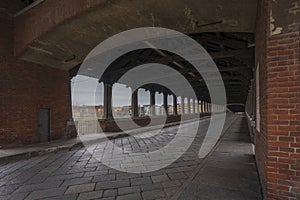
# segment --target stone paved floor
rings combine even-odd
[[[201,196],[191,196],[195,191],[199,191],[199,188],[191,188],[191,186],[201,183],[200,192],[203,192],[203,188],[209,188],[213,187],[219,189],[223,184],[234,185],[239,182],[238,178],[246,174],[246,180],[248,180],[247,171],[243,173],[238,170],[239,174],[232,184],[227,184],[231,181],[230,177],[217,172],[228,157],[223,157],[226,153],[221,151],[216,154],[212,154],[213,159],[208,161],[198,158],[199,148],[202,142],[209,123],[209,119],[201,121],[197,136],[189,149],[175,162],[168,166],[158,171],[145,173],[128,173],[119,171],[106,166],[93,157],[100,151],[107,146],[106,142],[102,142],[98,144],[94,144],[86,148],[75,149],[71,151],[61,151],[55,154],[49,154],[24,160],[5,163],[0,163],[0,199],[10,199],[14,200],[23,199],[113,199],[119,200],[150,199],[169,199],[173,198],[186,199],[189,195],[195,199],[202,199]],[[174,138],[177,127],[170,127],[165,129],[159,134],[149,138],[144,138],[136,139],[132,136],[114,139],[113,142],[125,151],[141,152],[154,151],[169,143]],[[251,177],[256,171],[253,167],[253,158],[248,160],[240,160],[236,157],[237,164],[246,162],[250,162],[249,168],[243,168],[249,171]],[[239,119],[235,116],[230,114],[227,117],[225,128],[230,126],[232,122],[239,123]],[[207,162],[210,164],[202,169],[210,168],[204,172],[207,176],[204,182],[200,180],[202,167]],[[113,154],[107,155],[107,159],[113,158],[114,162],[119,163],[117,157]],[[258,185],[257,181],[253,177],[253,182],[248,186]],[[203,199],[217,199],[206,195]],[[158,159],[152,162],[163,162],[163,161]],[[233,145],[232,149],[227,148],[228,151],[235,150]],[[227,170],[234,170],[231,165]],[[186,196],[179,196],[182,191]],[[248,188],[247,181],[243,187]],[[238,133],[238,128],[233,129]],[[258,189],[253,187],[253,191]]]

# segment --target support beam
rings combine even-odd
[[[164,92],[163,97],[163,103],[164,111],[166,115],[169,115],[168,110],[168,94],[165,94]]]
[[[190,98],[187,98],[187,114],[190,114],[191,112],[190,102]]]
[[[195,114],[196,112],[196,107],[195,109],[196,104],[194,99],[192,99],[192,107],[193,105],[192,109],[192,113]]]
[[[154,91],[150,91],[150,114],[153,116],[157,115],[156,114],[155,103],[156,105],[155,98],[155,92]]]
[[[138,104],[138,89],[134,91],[132,91],[131,105],[131,109],[132,113],[131,113],[133,118],[135,118],[139,117]]]
[[[104,83],[104,98],[103,96],[104,100],[103,99],[104,107],[104,118],[107,119],[111,119],[113,118],[112,113],[112,84],[108,83]]]
[[[184,99],[185,101],[184,97],[181,96],[181,113],[182,115],[185,114],[185,104]]]
[[[173,113],[174,115],[178,115],[177,106],[177,97],[174,93],[173,96]]]
[[[197,113],[200,113],[200,108],[199,105],[200,107],[199,102],[201,101],[197,100]]]

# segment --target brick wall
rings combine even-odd
[[[299,58],[300,38],[299,23],[297,24],[298,7],[299,1],[280,1],[286,5],[278,7],[271,4],[278,4],[279,1],[266,1],[260,1],[256,30],[256,63],[260,65],[260,83],[261,131],[255,133],[256,149],[256,155],[263,185],[267,199],[300,199],[300,65]],[[271,34],[270,25],[270,18],[271,10],[275,21],[275,27],[279,26],[284,29],[280,32]],[[284,10],[293,10],[292,13],[287,12],[283,15],[279,15]]]
[[[50,133],[51,139],[57,139],[63,137],[66,131],[66,123],[69,118],[69,99],[70,95],[69,84],[69,79],[68,72],[34,64],[20,61],[15,61],[7,63],[0,63],[0,69],[1,73],[0,78],[0,94],[1,98],[0,105],[0,114],[1,118],[0,123],[0,146],[13,146],[38,142],[38,108],[47,108],[51,109],[51,128]]]
[[[300,198],[300,64],[299,59],[300,37],[300,31],[295,32],[286,33],[270,37],[268,41],[267,67],[268,79],[267,83],[268,105],[267,111],[268,119],[267,129],[268,137],[268,160],[267,164],[268,174],[268,197],[289,197]]]
[[[63,137],[67,131],[71,135],[72,130],[66,129],[66,123],[70,116],[70,85],[69,76],[68,72],[48,67],[21,61],[16,61],[13,54],[14,33],[15,29],[13,17],[6,13],[0,12],[0,26],[1,30],[6,30],[0,32],[0,120],[0,146],[4,147],[13,146],[38,142],[38,108],[47,108],[51,109],[51,128],[50,133],[51,139],[57,139]]]
[[[266,112],[266,99],[267,99],[265,91],[266,91],[266,81],[265,83],[267,73],[265,68],[266,58],[266,46],[267,40],[266,40],[268,15],[266,15],[268,7],[267,1],[259,1],[256,26],[255,35],[255,58],[256,68],[259,64],[260,84],[260,103],[261,129],[258,133],[256,129],[253,130],[257,132],[254,133],[255,137],[254,141],[255,143],[255,152],[256,156],[257,166],[259,170],[261,181],[263,185],[264,194],[266,194],[267,170],[266,162],[267,158],[267,140],[266,121],[267,117]],[[253,89],[253,95],[255,95],[255,86],[254,84]],[[254,80],[253,83],[256,84]],[[255,108],[254,111],[255,114]]]

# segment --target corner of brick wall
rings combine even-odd
[[[66,132],[66,127],[70,112],[70,92],[69,87],[70,82],[68,72],[48,67],[22,61],[14,61],[12,62],[0,63],[1,68],[0,83],[0,94],[1,98],[0,105],[1,109],[0,132],[0,146],[5,147],[27,144],[38,142],[38,112],[39,108],[49,108],[51,111],[51,124],[50,136],[52,140],[64,137]]]

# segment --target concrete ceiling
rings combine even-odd
[[[208,1],[204,0],[163,0],[149,0],[145,1],[135,0],[121,0],[117,1],[108,1],[103,5],[91,9],[61,23],[34,40],[20,53],[16,56],[20,59],[64,70],[69,70],[83,61],[87,54],[99,43],[113,35],[132,28],[153,26],[173,29],[185,33],[218,32],[242,32],[253,33],[254,30],[257,4],[257,0],[212,0]],[[53,12],[59,12],[59,10],[53,10]]]

